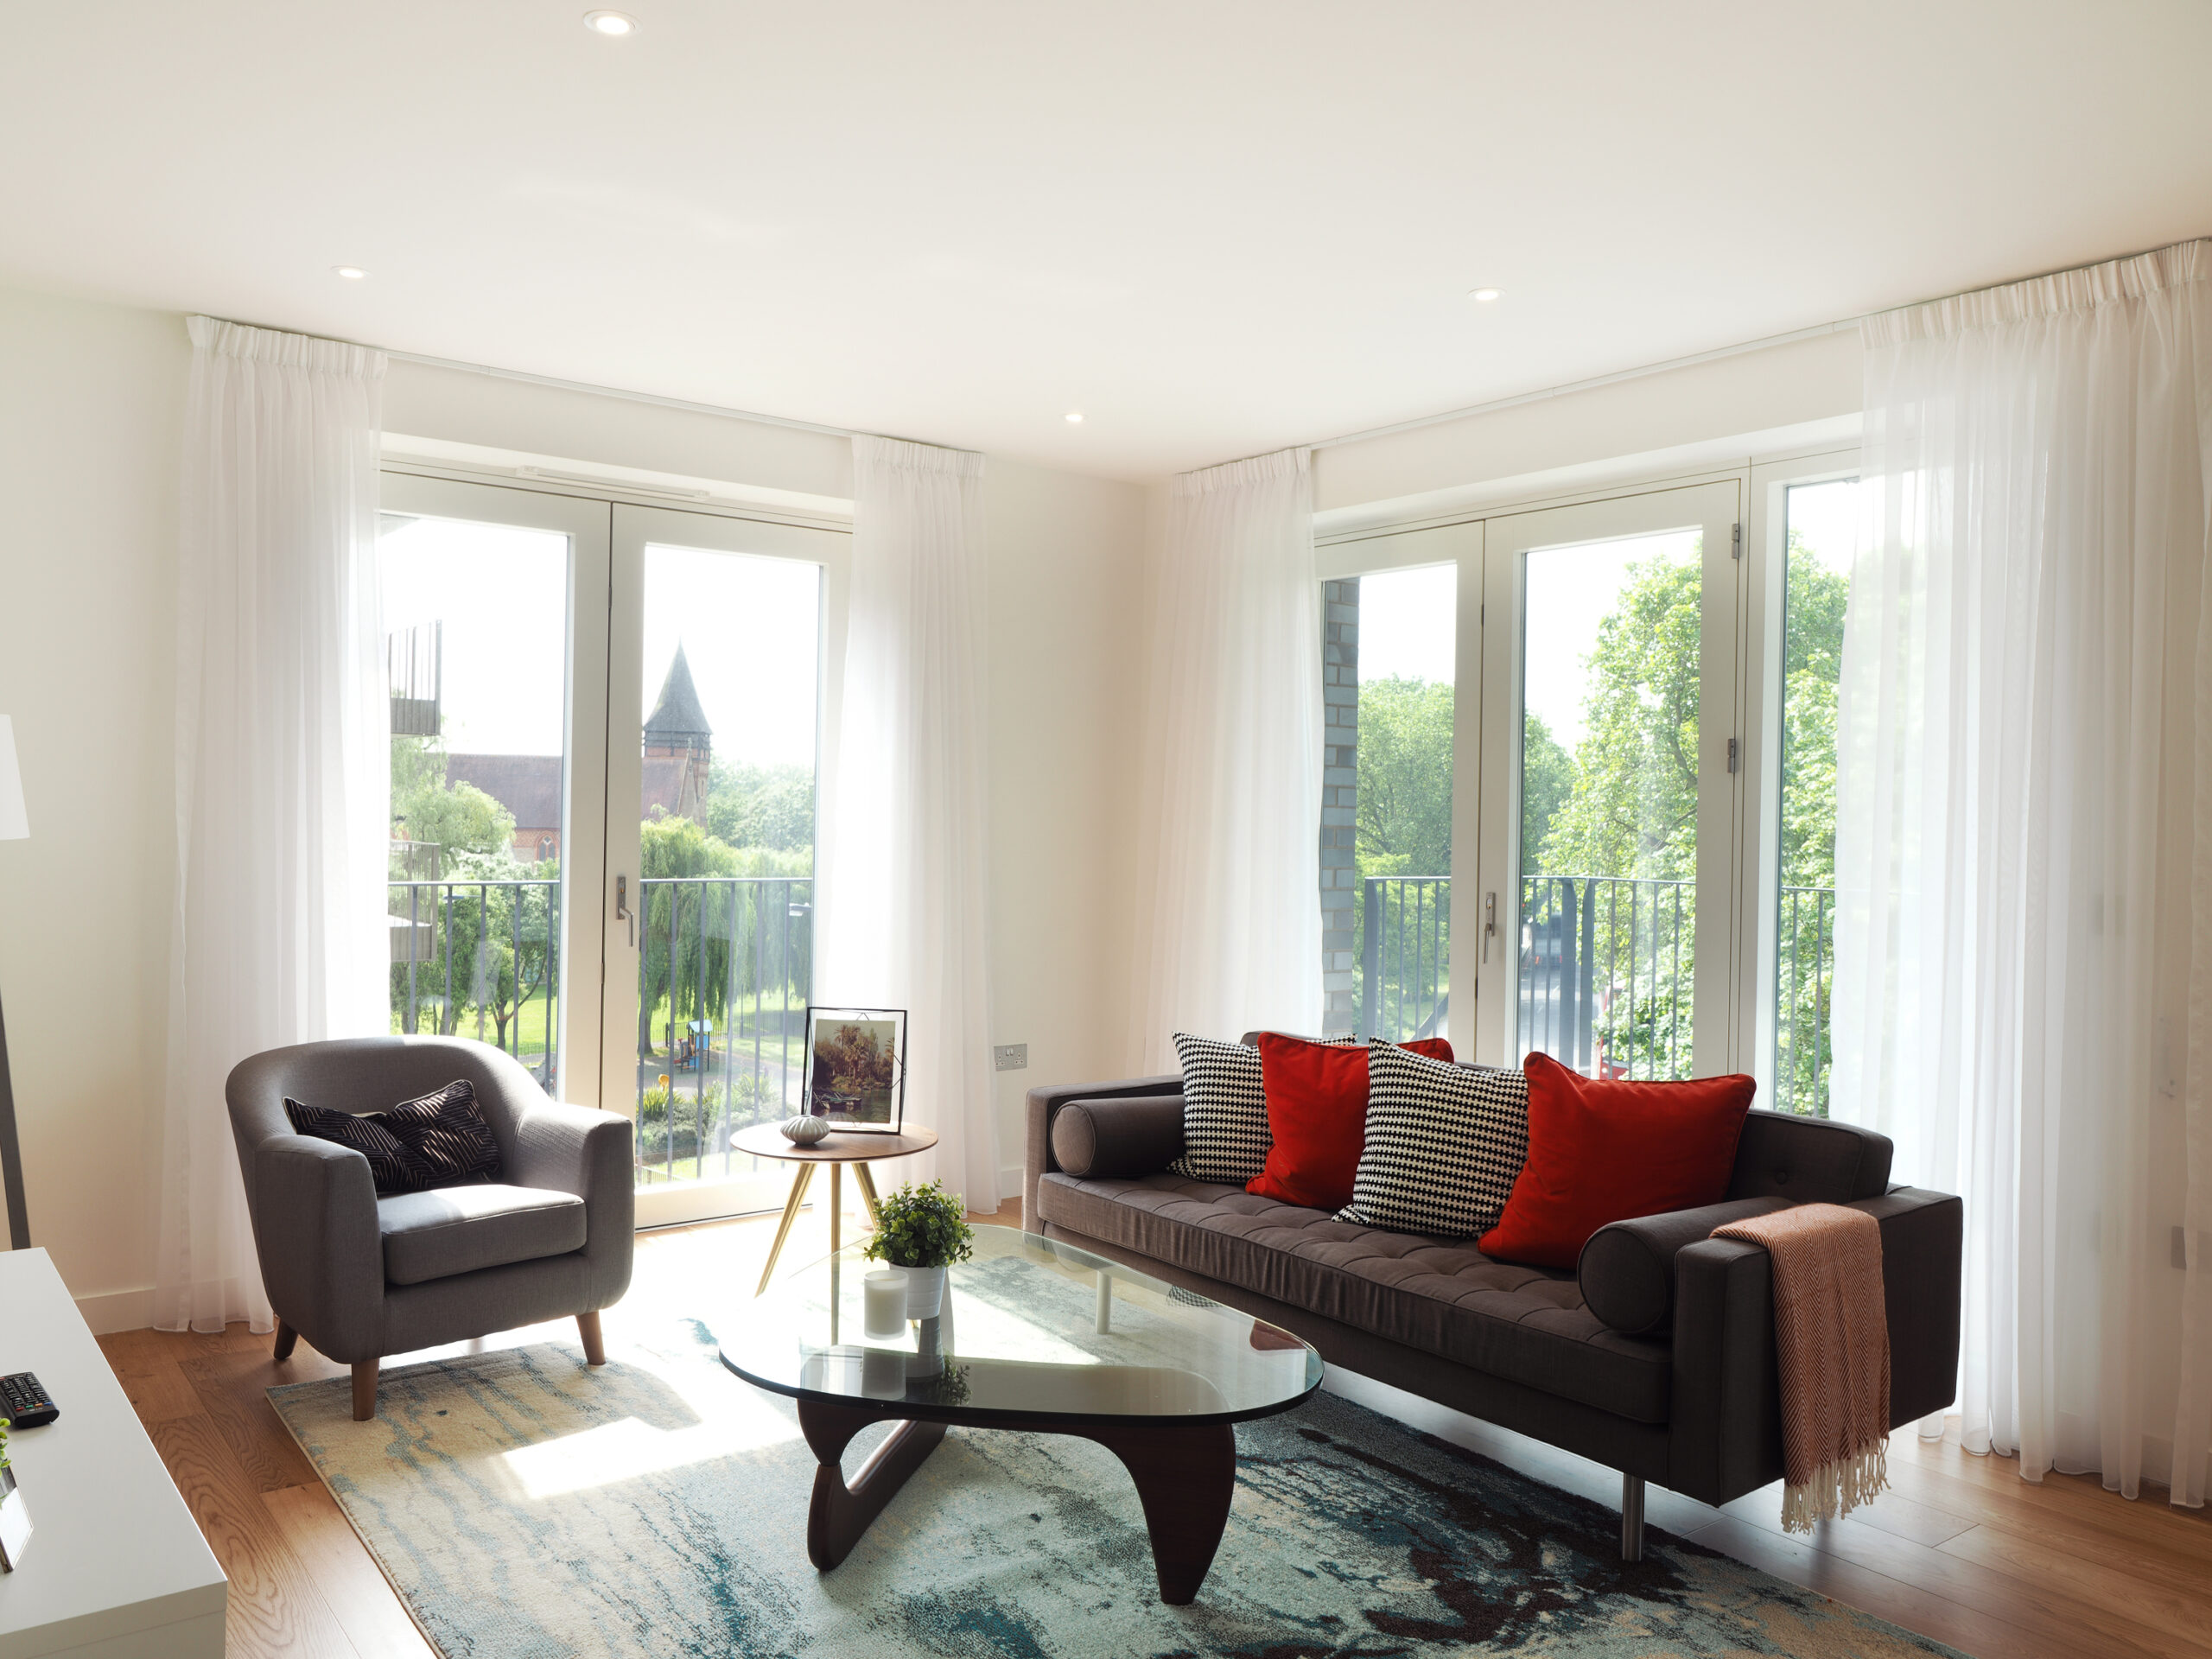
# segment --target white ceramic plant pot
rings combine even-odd
[[[900,1269],[907,1277],[907,1317],[911,1319],[935,1319],[940,1313],[947,1269],[942,1266],[934,1268],[904,1267]]]

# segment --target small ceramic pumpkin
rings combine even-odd
[[[810,1116],[798,1116],[788,1119],[779,1126],[779,1132],[789,1141],[798,1146],[810,1146],[823,1140],[830,1133],[830,1127],[825,1119]]]

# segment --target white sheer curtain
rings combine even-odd
[[[223,1095],[227,1071],[251,1053],[286,1044],[384,1030],[386,1023],[385,889],[388,808],[388,714],[381,675],[375,547],[382,354],[359,347],[194,317],[183,479],[175,734],[176,859],[171,944],[168,1052],[155,1325],[161,1329],[219,1330],[229,1319],[270,1329]]]
[[[1967,1447],[2018,1453],[2023,1473],[2100,1471],[2106,1485],[2133,1496],[2143,1468],[2153,1222],[2147,1198],[2156,1058],[2154,947],[2163,894],[2157,884],[2170,583],[2192,594],[2205,551],[2203,473],[2212,312],[2212,244],[2197,244],[1885,315],[1866,323],[1865,532],[1847,616],[1839,721],[1834,1114],[1892,1136],[1897,1179],[1962,1193],[1967,1220],[1960,1409]],[[2207,1067],[2193,1062],[2190,1089],[2202,1098]]]
[[[1319,1032],[1322,1008],[1319,848],[1322,757],[1322,639],[1308,453],[1301,448],[1178,476],[1173,484],[1164,559],[1154,575],[1142,810],[1136,820],[1141,863],[1131,1046],[1141,1066],[1162,1073],[1176,1069],[1171,1036],[1178,1030],[1228,1040],[1253,1027]]]
[[[915,1161],[982,1211],[998,1206],[1000,1167],[991,1059],[986,946],[986,737],[983,712],[986,568],[980,454],[860,435],[855,438],[855,525],[848,632],[834,773],[825,791],[824,866],[816,926],[817,1001],[908,1010],[906,1115],[940,1134],[939,1147]]]

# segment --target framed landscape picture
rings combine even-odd
[[[810,1006],[807,1011],[805,1084],[803,1097],[806,1113],[826,1119],[837,1132],[899,1134],[903,1113],[906,1026],[906,1011]]]

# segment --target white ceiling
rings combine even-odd
[[[1856,4],[1128,3],[1084,8],[1036,0],[842,0],[838,5],[628,0],[643,32],[608,41],[581,26],[588,0],[0,0],[0,280],[330,334],[395,348],[967,447],[1102,474],[1143,476],[1369,428],[2212,231],[2212,4],[1930,0]],[[1478,283],[1506,291],[1490,307],[1464,297]]]

